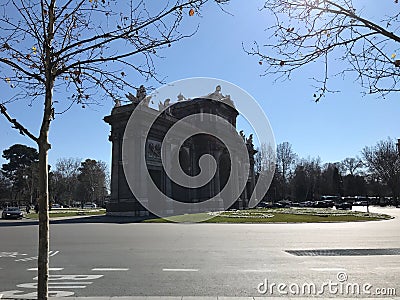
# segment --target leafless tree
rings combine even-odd
[[[320,157],[309,157],[306,159],[303,158],[298,160],[295,167],[294,175],[291,181],[293,186],[294,194],[297,200],[315,200],[317,196],[320,192],[320,185],[322,169],[321,165],[321,161]]]
[[[289,142],[284,142],[277,145],[276,160],[278,171],[282,174],[283,184],[283,197],[285,197],[286,196],[288,177],[292,167],[294,166],[297,156],[295,152],[293,151],[292,146]]]
[[[347,173],[353,176],[358,174],[360,171],[360,170],[364,165],[362,161],[359,157],[351,157],[347,158],[346,158],[340,162],[339,166],[342,172],[342,173],[346,174]]]
[[[266,63],[266,74],[277,74],[281,78],[289,78],[295,70],[312,63],[319,62],[320,68],[317,75],[312,78],[317,82],[313,98],[317,102],[329,91],[334,92],[328,85],[328,79],[335,75],[345,75],[351,72],[361,85],[365,93],[383,95],[399,91],[400,57],[398,52],[400,43],[399,10],[398,1],[388,1],[382,2],[382,6],[387,6],[389,15],[380,16],[381,21],[375,22],[376,16],[364,16],[361,5],[369,5],[363,1],[359,1],[357,8],[352,0],[266,0],[263,8],[271,12],[275,20],[273,25],[266,30],[269,34],[266,43],[261,45],[257,42],[247,52],[258,57],[260,64]],[[344,61],[339,71],[331,71],[338,68],[339,60]]]
[[[276,156],[275,145],[267,144],[262,142],[260,146],[257,150],[258,151],[255,155],[255,170],[256,176],[258,183],[263,191],[263,192],[268,191],[272,183],[269,181],[262,180],[260,176],[266,176],[266,178],[273,178],[275,173],[276,163]],[[263,201],[260,195],[258,200]],[[265,195],[262,196],[265,197]]]
[[[365,147],[362,152],[364,158],[369,169],[371,173],[379,178],[385,184],[392,190],[393,197],[396,199],[400,196],[400,155],[397,150],[395,142],[389,138],[386,140],[379,141],[375,146]]]
[[[256,173],[260,173],[262,172],[271,175],[274,173],[276,164],[276,154],[272,146],[269,144],[262,143],[255,156],[255,171]]]
[[[178,41],[195,33],[195,29],[183,30],[181,24],[183,19],[197,14],[208,0],[175,0],[167,2],[162,1],[74,0],[61,1],[58,5],[55,0],[3,0],[0,5],[0,76],[2,88],[11,89],[14,95],[11,99],[0,99],[0,111],[14,128],[37,143],[39,152],[39,191],[39,245],[38,268],[38,299],[48,299],[48,270],[49,228],[48,205],[49,201],[48,184],[48,152],[51,147],[48,137],[51,124],[55,117],[75,103],[83,106],[98,102],[104,95],[116,101],[121,100],[124,88],[137,88],[127,79],[139,74],[147,78],[156,76],[153,60],[160,48],[167,47]],[[38,133],[27,128],[7,111],[6,106],[11,102],[16,100],[39,101],[43,104],[43,113],[40,117],[40,129]],[[62,96],[62,90],[70,95],[65,100]],[[214,1],[219,4],[226,1]]]
[[[52,172],[50,180],[50,196],[59,203],[60,201],[69,205],[73,204],[72,203],[73,197],[78,184],[79,169],[81,165],[81,160],[76,158],[61,158],[56,161],[55,170]]]
[[[105,197],[107,170],[107,164],[104,162],[91,159],[87,159],[80,164],[78,177],[79,183],[79,191],[81,203],[82,207],[84,202],[94,202],[100,201]]]

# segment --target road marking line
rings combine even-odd
[[[55,252],[51,251],[49,252],[49,257],[55,256],[56,254],[58,254],[60,251],[54,251]],[[52,254],[51,252],[53,252]],[[51,253],[51,254],[50,254]]]
[[[69,286],[65,285],[67,286],[50,286],[50,284],[48,288],[51,289],[75,289],[79,288],[83,289],[87,287],[85,285],[79,286],[80,285],[76,286],[72,286],[74,285]]]
[[[17,259],[14,261],[20,261],[24,262],[38,259],[38,257],[36,256],[35,257],[31,257],[25,258]],[[61,251],[56,250],[58,251],[51,251],[53,250],[49,251],[49,257],[51,257],[56,255]],[[25,254],[20,254],[23,255],[27,255]]]
[[[346,269],[344,268],[310,268],[310,270],[315,271],[319,271],[323,272],[324,271],[346,271]]]
[[[69,285],[73,284],[78,285],[86,285],[94,283],[92,282],[80,282],[76,281],[75,283],[75,281],[71,282],[72,281],[62,282],[49,282],[51,281],[48,282],[49,286],[52,285],[58,285],[56,284],[65,285]]]
[[[21,255],[26,255],[28,254],[24,254],[16,252],[0,252],[0,258],[3,257],[9,257],[16,258],[16,256]]]
[[[14,261],[20,261],[24,262],[34,260],[38,258],[39,257],[28,257],[30,258],[18,259]]]
[[[49,271],[60,271],[64,269],[65,268],[49,268]],[[36,271],[39,269],[37,268],[31,268],[27,269],[27,271]]]
[[[164,268],[161,270],[168,272],[196,272],[200,270],[198,269],[172,269]]]
[[[127,271],[130,269],[128,268],[94,268],[90,270],[94,271]]]

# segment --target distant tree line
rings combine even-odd
[[[270,187],[264,200],[275,201],[286,199],[297,201],[318,200],[324,195],[347,197],[345,196],[391,197],[394,203],[399,203],[400,189],[400,148],[395,140],[389,138],[378,142],[373,146],[367,146],[362,149],[361,156],[349,157],[339,162],[323,163],[319,157],[300,158],[295,152],[291,144],[286,142],[277,145],[275,173]],[[49,184],[50,202],[68,205],[80,205],[86,202],[94,202],[102,205],[109,190],[109,175],[106,163],[90,159],[82,160],[74,158],[61,158],[56,163],[54,169],[49,166]],[[24,145],[16,144],[5,150],[2,156],[9,162],[2,165],[0,176],[0,207],[6,203],[15,204],[36,203],[38,195],[38,152],[33,148]],[[273,168],[270,164],[273,160],[274,150],[262,144],[255,158],[256,173]]]
[[[327,163],[323,164],[319,157],[300,158],[295,152],[291,144],[286,142],[277,145],[276,154],[276,167],[272,182],[267,194],[263,200],[270,201],[277,201],[285,199],[296,201],[309,201],[318,200],[323,196],[352,197],[356,196],[371,197],[391,197],[394,203],[399,203],[400,189],[400,148],[398,143],[390,138],[378,142],[373,146],[364,147],[361,152],[361,156],[350,157],[338,162]],[[256,158],[256,172],[268,167],[266,163],[272,150],[262,144]]]
[[[61,158],[56,163],[54,169],[49,165],[49,183],[50,203],[73,206],[82,205],[86,202],[94,202],[98,204],[103,204],[105,198],[108,194],[109,188],[109,177],[106,163],[90,159],[82,160],[75,158]],[[3,151],[2,157],[6,159],[8,163],[2,165],[0,175],[0,206],[9,205],[22,205],[30,203],[32,205],[36,204],[38,196],[38,153],[36,149],[20,144],[16,144]]]

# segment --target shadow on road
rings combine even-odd
[[[50,220],[50,224],[80,224],[87,223],[85,224],[94,223],[105,223],[122,224],[135,223],[139,223],[145,220],[150,219],[157,218],[152,216],[142,217],[119,217],[102,215],[100,216],[90,216],[71,218],[67,218]],[[19,226],[29,226],[38,224],[38,220],[31,220],[27,219],[19,220],[8,220],[0,219],[0,227]]]

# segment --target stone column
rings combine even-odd
[[[119,203],[119,161],[121,160],[120,153],[121,153],[120,148],[120,140],[119,133],[115,132],[111,132],[113,133],[110,135],[109,139],[112,143],[112,154],[111,175],[111,202],[115,203]]]
[[[165,201],[166,205],[164,208],[166,214],[171,216],[174,212],[173,206],[172,197],[172,184],[171,179],[169,176],[165,176]],[[162,164],[166,171],[170,174],[172,173],[172,167],[170,163],[169,162],[172,155],[172,147],[173,141],[171,140],[165,141],[165,139],[162,145],[165,149],[164,157],[162,159],[166,162]]]

